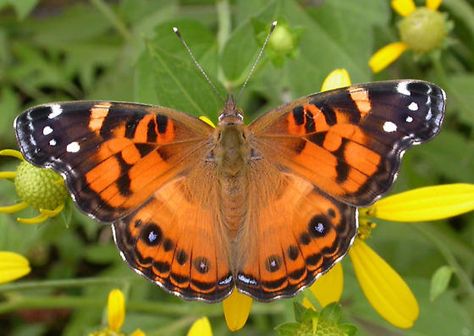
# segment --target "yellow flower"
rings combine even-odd
[[[16,191],[19,197],[22,201],[13,205],[0,207],[0,213],[14,213],[30,207],[37,209],[40,213],[39,215],[31,218],[17,218],[17,221],[27,224],[37,224],[56,216],[64,209],[67,193],[62,177],[50,169],[38,168],[25,161],[21,153],[15,150],[0,150],[0,156],[9,156],[17,158],[21,161],[15,172],[0,172],[0,178],[9,179],[14,180]]]
[[[106,328],[90,333],[89,336],[126,336],[121,330],[125,320],[125,299],[124,295],[122,291],[118,289],[114,289],[109,292],[107,306],[107,322],[108,326]],[[137,329],[128,335],[132,336],[145,336],[145,333],[141,329]]]
[[[474,184],[452,184],[448,185],[421,188],[387,197],[364,209],[360,209],[358,235],[353,245],[349,251],[349,255],[354,267],[356,276],[364,294],[377,312],[387,321],[400,328],[410,328],[418,317],[419,309],[416,299],[408,286],[396,271],[365,243],[375,225],[370,219],[375,218],[394,221],[412,222],[443,219],[463,213],[474,210]],[[336,264],[332,269],[313,284],[310,289],[322,306],[341,300],[343,285],[343,274],[341,264]],[[322,91],[350,85],[350,79],[348,73],[343,69],[337,69],[328,75],[323,84]],[[311,305],[309,299],[303,302],[307,307]]]
[[[0,251],[0,284],[9,282],[17,279],[26,275],[31,271],[29,263],[27,259],[21,255],[11,252],[4,251]]]
[[[411,328],[418,317],[419,311],[416,299],[408,286],[396,271],[365,243],[375,225],[369,219],[374,218],[403,222],[411,222],[443,219],[474,210],[474,184],[450,184],[420,188],[386,197],[368,208],[360,209],[360,224],[359,233],[349,253],[359,283],[365,296],[377,312],[387,321],[400,328]],[[334,269],[325,275],[312,286],[311,290],[322,305],[339,300],[341,296],[343,276],[341,271],[334,277]],[[323,281],[327,276],[332,276],[331,281]],[[324,293],[325,297],[321,298],[320,293]]]
[[[409,49],[417,53],[425,53],[437,49],[442,46],[448,31],[448,26],[445,15],[437,10],[441,4],[442,0],[427,0],[424,7],[416,7],[413,0],[392,0],[391,5],[396,12],[403,17],[398,26],[401,41],[391,43],[376,51],[369,61],[369,65],[374,73],[380,72],[400,57],[402,53]]]
[[[211,336],[213,335],[210,323],[207,317],[202,317],[194,322],[187,334],[187,336]]]

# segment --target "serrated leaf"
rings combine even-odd
[[[453,270],[452,267],[446,265],[442,266],[436,270],[431,279],[430,292],[430,301],[433,301],[443,293],[445,292],[449,284],[449,282],[453,274]]]

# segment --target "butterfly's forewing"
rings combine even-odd
[[[78,206],[86,213],[102,221],[111,222],[123,216],[146,201],[148,197],[162,185],[186,169],[187,160],[205,146],[212,128],[195,118],[169,109],[138,104],[105,102],[83,101],[43,105],[31,108],[18,117],[15,122],[16,133],[20,148],[26,159],[36,165],[53,168],[65,176],[69,189]]]
[[[433,84],[421,81],[403,80],[364,84],[312,95],[290,103],[262,116],[249,126],[252,132],[256,135],[260,149],[276,166],[306,178],[321,190],[341,201],[357,206],[364,206],[370,204],[389,189],[393,182],[399,167],[402,154],[410,145],[420,143],[429,139],[438,133],[443,119],[445,104],[445,95],[442,89]]]

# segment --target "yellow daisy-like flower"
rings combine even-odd
[[[28,274],[31,270],[29,263],[27,259],[21,255],[13,252],[4,251],[0,251],[0,284],[1,284],[13,281]]]
[[[4,172],[0,172],[0,179],[10,179],[14,181],[17,194],[21,200],[19,203],[13,205],[0,207],[0,213],[14,213],[30,207],[38,210],[40,214],[31,218],[17,218],[17,221],[27,224],[35,224],[43,222],[49,218],[57,216],[64,208],[68,193],[64,184],[62,177],[50,169],[38,168],[25,161],[21,153],[15,150],[0,150],[0,156],[7,156],[14,157],[21,160],[16,171]]]
[[[416,7],[413,0],[392,0],[391,3],[393,9],[404,18],[398,24],[400,36],[400,41],[391,43],[376,51],[369,61],[369,65],[374,73],[380,72],[401,56],[406,50],[410,49],[417,53],[425,53],[437,49],[443,44],[448,31],[448,27],[445,15],[437,10],[441,4],[442,0],[427,0],[424,7]]]
[[[125,299],[124,295],[122,291],[118,289],[114,289],[109,292],[107,306],[107,327],[103,329],[90,333],[89,336],[125,336],[126,334],[121,331],[123,325],[125,320]],[[128,335],[132,336],[145,336],[145,333],[141,329],[137,329]]]
[[[398,273],[373,250],[365,242],[375,225],[371,220],[375,218],[401,222],[411,222],[443,219],[474,210],[474,184],[453,184],[421,188],[391,196],[383,198],[368,208],[360,209],[359,222],[360,226],[357,238],[349,251],[349,255],[354,267],[355,273],[363,292],[374,309],[387,321],[400,328],[411,328],[418,317],[419,310],[417,301],[410,289]],[[343,273],[341,264],[336,264],[331,270],[312,285],[310,289],[322,306],[340,300],[343,288]],[[337,69],[330,74],[323,83],[322,91],[348,86],[351,82],[347,71],[343,69]],[[306,300],[304,305],[309,306],[310,302]]]

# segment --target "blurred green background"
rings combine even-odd
[[[396,24],[399,19],[386,0],[295,0],[267,1],[155,0],[77,1],[55,0],[0,0],[0,149],[17,147],[12,126],[15,116],[28,107],[45,102],[85,99],[132,101],[163,105],[197,115],[206,115],[215,121],[222,104],[199,73],[171,29],[177,25],[199,61],[223,94],[228,90],[237,93],[253,62],[270,23],[276,18],[295,38],[288,54],[270,46],[239,101],[248,121],[287,100],[318,91],[325,76],[335,68],[347,68],[354,83],[385,79],[414,78],[435,82],[446,90],[448,99],[446,118],[441,134],[430,143],[414,148],[405,155],[401,172],[392,192],[435,184],[474,181],[474,12],[472,0],[445,0],[440,10],[448,16],[453,25],[446,48],[420,58],[408,51],[393,65],[376,76],[371,73],[367,61],[376,49],[399,39]],[[128,333],[139,327],[149,335],[183,335],[195,319],[203,315],[209,315],[215,335],[229,335],[220,306],[181,301],[136,275],[123,263],[113,242],[110,227],[93,222],[70,205],[59,218],[34,227],[15,222],[16,215],[0,215],[0,250],[17,251],[30,259],[33,270],[23,281],[36,281],[96,277],[104,282],[62,287],[35,288],[18,292],[0,290],[0,335],[81,335],[100,328],[108,290],[120,286],[128,295],[128,309],[124,331]],[[443,222],[413,224],[380,223],[368,243],[404,277],[419,300],[421,314],[413,330],[400,330],[392,327],[375,313],[361,293],[348,260],[344,260],[345,288],[342,303],[345,320],[358,326],[360,335],[474,335],[474,306],[472,281],[474,272],[474,217],[472,213]],[[291,299],[267,304],[255,304],[246,327],[235,335],[274,335],[274,326],[294,319]],[[454,261],[460,265],[472,285],[467,287],[454,275],[447,290],[432,302],[429,297],[430,282],[435,270]],[[12,183],[0,179],[0,206],[18,202]],[[14,170],[18,161],[2,157],[0,171]],[[24,300],[19,306],[9,304],[14,297]],[[25,210],[21,216],[33,216],[34,210]]]

